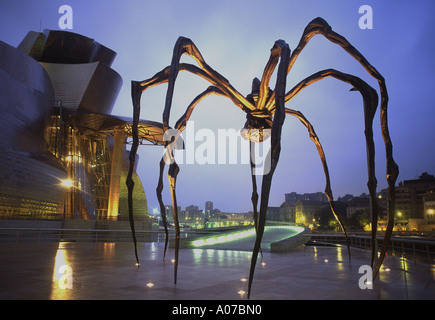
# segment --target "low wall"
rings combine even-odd
[[[63,223],[62,220],[36,220],[16,219],[0,219],[0,228],[49,228],[58,229],[63,227]]]
[[[95,229],[104,230],[131,230],[130,222],[128,221],[96,221],[95,224]],[[151,230],[151,222],[149,221],[135,221],[134,226],[135,224],[135,230]]]
[[[270,252],[287,252],[293,250],[298,247],[303,245],[309,241],[311,237],[310,230],[311,229],[305,228],[306,229],[302,232],[298,234],[287,239],[282,240],[277,242],[271,243],[270,248]]]
[[[97,221],[73,219],[57,220],[0,219],[0,241],[62,241],[66,242],[77,241],[87,241],[91,242],[98,241],[107,241],[111,242],[124,241],[132,241],[130,221]],[[136,236],[138,241],[149,242],[158,240],[158,234],[154,232],[159,230],[153,230],[152,221],[135,221]]]

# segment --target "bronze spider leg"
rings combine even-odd
[[[168,173],[172,200],[173,205],[174,221],[176,234],[175,243],[175,253],[174,276],[174,283],[176,284],[177,280],[178,270],[179,250],[180,232],[178,214],[178,208],[176,196],[176,179],[179,172],[179,167],[174,160],[173,162],[169,167]],[[211,86],[201,94],[196,97],[188,107],[184,115],[177,121],[176,126],[177,134],[174,138],[174,140],[177,140],[182,131],[185,129],[188,120],[195,106],[203,99],[207,96],[211,94],[224,94],[218,88]],[[172,150],[170,151],[173,158]]]
[[[314,35],[321,34],[334,43],[339,45],[362,65],[371,76],[377,80],[379,86],[381,97],[381,106],[380,116],[382,132],[385,146],[386,158],[386,177],[388,184],[389,195],[388,196],[388,220],[387,229],[385,233],[382,248],[374,273],[374,278],[376,277],[385,256],[391,236],[394,224],[395,198],[395,183],[399,173],[399,169],[393,158],[392,147],[392,142],[389,134],[387,110],[388,108],[388,95],[385,80],[381,74],[369,63],[363,55],[342,36],[332,30],[329,24],[323,19],[319,17],[311,21],[305,29],[298,45],[291,55],[288,71],[289,73],[298,56],[305,46]],[[377,224],[377,219],[376,212],[372,212],[372,243],[375,243]],[[269,99],[266,106],[269,110],[274,99]],[[373,258],[376,252],[372,252]]]
[[[140,266],[137,250],[137,244],[135,232],[133,212],[133,203],[132,199],[133,195],[134,183],[132,179],[132,175],[134,168],[136,155],[139,143],[138,132],[138,126],[140,115],[140,99],[143,92],[147,89],[165,82],[167,78],[168,70],[165,69],[160,72],[150,79],[140,82],[136,81],[132,81],[131,92],[132,92],[133,112],[133,117],[132,134],[133,142],[129,157],[130,164],[126,182],[128,189],[128,200],[129,218],[135,250],[136,261],[137,266]],[[163,261],[165,259],[168,243],[168,232],[166,214],[161,197],[161,192],[163,188],[162,174],[164,167],[164,162],[163,158],[160,164],[160,173],[158,185],[156,191],[161,211],[162,219],[165,231],[165,247]]]
[[[140,95],[147,89],[160,84],[168,82],[169,78],[174,80],[168,85],[168,92],[170,92],[170,97],[165,100],[171,102],[174,82],[179,70],[185,70],[200,76],[218,87],[209,91],[212,93],[219,93],[228,97],[238,106],[243,110],[248,109],[238,99],[242,98],[247,102],[245,98],[236,91],[229,83],[226,79],[206,65],[199,52],[190,40],[182,37],[180,37],[174,49],[174,59],[177,66],[167,67],[148,80],[140,82],[132,81],[132,90],[134,111],[139,115],[140,111]],[[195,54],[195,58],[203,68],[207,69],[208,72],[189,64],[178,63],[179,57],[184,53],[185,47],[188,48],[187,53]],[[176,128],[183,130],[186,122],[186,116],[190,116],[191,111],[198,102],[209,93],[197,98],[196,102],[186,111],[184,123],[177,123]],[[160,176],[157,189],[158,197],[161,200],[161,192],[163,188],[163,184]],[[165,108],[164,119],[169,119],[169,111],[165,112],[171,108]],[[164,131],[168,130],[168,121],[164,122]],[[165,226],[166,239],[165,242],[165,248],[168,239],[167,232],[167,226]],[[165,219],[165,210],[161,209],[163,222]],[[170,179],[174,188],[175,177],[173,175]],[[175,53],[180,52],[177,60]],[[179,169],[171,171],[174,173],[179,171]],[[162,209],[162,203],[159,199],[160,206]],[[137,153],[133,148],[131,152]],[[251,110],[254,106],[249,106]],[[183,116],[179,121],[183,121]],[[134,237],[134,228],[132,231]],[[161,170],[160,175],[163,175]],[[173,193],[175,196],[175,189]],[[164,254],[166,254],[166,248]]]
[[[166,67],[151,78],[140,82],[136,81],[132,81],[132,92],[133,106],[139,116],[140,113],[140,100],[142,93],[146,90],[150,88],[167,82],[169,74],[170,67]],[[160,163],[160,173],[157,187],[156,192],[159,203],[162,219],[165,231],[165,247],[164,251],[163,260],[165,260],[168,244],[169,238],[166,214],[162,198],[163,182],[162,178],[165,162],[163,157]],[[180,70],[186,70],[190,72],[201,76],[207,79],[208,76],[200,69],[192,65],[184,64],[180,64]],[[132,229],[133,239],[135,239],[135,234],[134,229]],[[130,221],[133,221],[133,218],[131,214]],[[136,150],[133,150],[134,154],[136,153]],[[184,128],[180,128],[181,132]],[[217,92],[217,87],[216,90],[211,90]],[[138,118],[137,124],[139,120]]]
[[[168,86],[165,103],[165,106],[163,114],[163,123],[164,129],[168,127],[171,105],[172,107],[172,100],[175,83],[181,65],[179,61],[182,55],[186,53],[187,54],[195,59],[203,72],[197,74],[203,77],[227,95],[237,106],[243,110],[254,110],[255,108],[246,98],[235,90],[226,79],[208,65],[195,45],[189,38],[179,37],[174,48],[168,80]]]
[[[373,138],[373,131],[372,129],[374,116],[377,110],[378,96],[375,90],[365,82],[359,78],[348,74],[343,73],[333,69],[328,69],[316,73],[303,80],[287,93],[286,97],[286,101],[289,101],[304,88],[313,83],[327,77],[333,77],[339,80],[350,84],[361,93],[364,103],[364,115],[367,156],[368,176],[368,181],[367,185],[369,190],[370,196],[372,216],[372,223],[376,224],[378,215],[378,210],[376,192],[376,187],[377,183],[375,175],[375,161],[374,157],[375,149]],[[327,177],[327,183],[325,192],[332,205],[332,194],[329,182]],[[372,267],[374,262],[375,246],[375,242],[372,240]],[[323,163],[325,157],[321,155]],[[326,167],[326,161],[324,164],[324,170]]]
[[[279,157],[280,146],[279,143],[282,124],[284,120],[285,114],[284,109],[286,74],[290,57],[290,50],[285,42],[281,41],[276,41],[274,48],[280,52],[281,60],[278,72],[279,77],[276,86],[276,90],[278,90],[278,96],[276,99],[277,111],[275,112],[274,123],[272,127],[272,139],[271,143],[272,147],[271,154],[271,169],[269,173],[263,177],[259,219],[256,241],[253,252],[253,259],[251,260],[250,281],[249,288],[251,284],[262,236],[264,231],[271,180],[273,172]],[[210,82],[224,92],[227,96],[231,98],[236,105],[243,110],[248,112],[256,109],[246,98],[241,95],[230,85],[228,81],[206,64],[199,51],[190,39],[180,37],[175,45],[170,70],[168,81],[168,87],[163,115],[163,123],[164,129],[168,127],[169,122],[169,118],[175,82],[179,71],[179,61],[182,55],[186,53],[194,58],[200,66],[203,71],[211,78]],[[279,110],[278,106],[282,109]]]
[[[132,235],[134,244],[134,248],[136,260],[136,264],[139,268],[140,265],[137,249],[137,241],[135,233],[135,228],[133,214],[133,196],[134,182],[132,178],[133,173],[135,164],[135,160],[138,147],[139,143],[138,132],[138,125],[140,114],[140,95],[137,94],[137,90],[136,86],[132,86],[133,111],[133,115],[132,136],[133,140],[132,145],[129,156],[129,169],[126,180],[126,183],[128,191],[128,202],[129,216],[130,226],[132,231]]]
[[[176,204],[176,195],[175,191],[176,187],[176,178],[180,169],[174,162],[170,167],[168,176],[171,192],[176,232],[175,247],[175,261],[174,272],[175,284],[177,279],[178,259],[179,244],[180,232],[178,220],[178,207]],[[140,110],[140,96],[148,88],[164,83],[168,82],[170,67],[167,67],[150,79],[140,82],[132,81],[132,86],[133,104],[136,109]],[[228,93],[226,89],[222,90],[211,85],[208,89],[194,99],[187,109],[184,115],[180,118],[176,124],[176,128],[178,131],[178,135],[174,137],[175,141],[185,128],[186,123],[192,112],[194,107],[204,98],[210,94],[219,94],[228,97],[234,101],[237,101],[232,94]],[[162,176],[165,162],[163,157],[160,163],[160,172],[158,185],[156,190],[162,214],[162,219],[164,223],[166,236],[165,243],[164,260],[167,249],[168,236],[166,220],[166,215],[161,195],[163,188]],[[195,66],[187,64],[179,64],[179,70],[185,70],[200,76],[212,83],[218,83],[203,71]],[[173,160],[172,150],[169,153],[169,158]],[[166,144],[165,149],[166,154],[168,155],[168,144]]]
[[[267,100],[269,97],[270,89],[269,87],[270,79],[275,69],[281,55],[281,49],[282,43],[276,42],[274,46],[272,47],[270,56],[268,61],[263,72],[262,78],[259,85],[258,90],[258,99],[256,105],[257,110],[260,110],[264,108]],[[253,206],[253,210],[254,226],[257,233],[257,229],[258,231],[259,218],[257,206],[258,204],[257,181],[256,177],[253,173],[254,163],[252,157],[253,156],[252,147],[254,146],[253,141],[250,141],[250,158],[252,186],[252,190],[251,201]],[[261,239],[259,248],[262,258],[263,256],[261,246]],[[274,97],[269,100],[275,103],[275,99]],[[256,79],[254,79],[254,84]]]
[[[171,196],[173,207],[173,212],[175,228],[176,237],[175,238],[175,253],[174,276],[174,284],[176,284],[177,280],[179,253],[180,229],[178,215],[178,208],[175,189],[176,187],[176,179],[179,172],[179,167],[175,161],[169,166],[168,174]]]
[[[251,171],[252,191],[251,200],[253,207],[253,212],[254,228],[257,233],[258,225],[258,202],[257,183],[257,179],[255,173],[254,175],[255,162],[255,158],[253,162],[253,157],[255,157],[255,153],[253,151],[253,147],[255,147],[254,143],[253,141],[249,141],[250,147],[250,167]],[[260,245],[259,251],[263,260],[263,253]]]
[[[173,150],[170,149],[168,145],[164,149],[164,154],[161,159],[159,167],[160,167],[159,175],[158,184],[156,188],[156,193],[160,208],[162,220],[164,226],[165,234],[165,244],[164,248],[163,261],[165,261],[165,259],[168,247],[169,237],[168,226],[166,214],[166,210],[164,205],[162,197],[163,185],[163,174],[166,162],[172,164],[175,160],[173,154]],[[168,178],[171,188],[171,181],[174,177],[170,175],[168,171]],[[177,134],[176,136],[172,138],[171,142],[179,138]],[[170,192],[175,194],[175,184],[173,185],[174,190]],[[179,239],[175,241],[179,244]],[[165,137],[166,133],[165,131],[164,135]],[[176,171],[172,171],[173,173]],[[177,217],[178,220],[178,214]]]
[[[220,96],[228,97],[225,93],[218,88],[214,86],[209,86],[205,91],[200,94],[190,103],[185,112],[179,119],[176,123],[175,125],[175,129],[178,130],[179,134],[186,128],[187,121],[189,120],[192,113],[197,104],[203,100],[206,97],[212,94],[222,95]]]
[[[281,147],[280,143],[282,127],[285,117],[285,92],[287,71],[290,57],[290,50],[287,44],[281,40],[275,42],[275,49],[279,50],[280,60],[278,68],[277,78],[275,90],[275,99],[276,107],[271,132],[271,148],[266,156],[270,158],[270,170],[263,175],[260,199],[260,207],[258,219],[258,224],[256,238],[252,254],[247,296],[249,300],[256,263],[265,227],[267,210],[272,179],[273,174],[279,159]]]
[[[329,170],[327,165],[326,158],[323,148],[317,135],[312,125],[301,112],[286,108],[285,110],[287,114],[294,116],[299,119],[302,124],[306,127],[309,133],[310,138],[314,143],[317,149],[319,156],[321,160],[324,172],[326,183],[325,189],[324,193],[325,193],[328,199],[330,206],[332,212],[335,218],[338,222],[345,235],[348,252],[349,262],[351,261],[350,247],[346,230],[344,225],[335,208],[330,182]]]
[[[301,122],[308,130],[310,135],[311,140],[315,143],[322,161],[325,173],[325,177],[327,181],[327,186],[330,186],[329,179],[329,174],[323,149],[311,123],[307,120],[301,112],[285,108],[285,113],[297,117]],[[208,89],[196,97],[193,101],[188,107],[185,113],[177,122],[175,126],[180,132],[185,129],[186,123],[189,119],[194,109],[199,102],[207,96],[213,93],[218,94],[225,96],[218,88],[211,86]],[[255,160],[254,162],[251,157],[251,173],[253,189],[251,200],[253,201],[254,214],[254,218],[255,228],[257,228],[258,222],[258,215],[257,206],[258,200],[257,185],[256,180],[253,169],[255,165]],[[254,147],[254,142],[250,141],[250,152],[253,156],[252,149],[253,145]],[[261,248],[260,246],[260,253],[262,256]],[[339,216],[337,219],[339,220]]]
[[[172,100],[175,83],[180,67],[179,61],[182,55],[185,53],[194,58],[202,69],[194,68],[198,74],[210,82],[233,101],[238,106],[243,110],[250,109],[254,109],[250,102],[233,88],[226,79],[206,64],[198,49],[191,40],[183,37],[180,37],[175,45],[168,78],[168,85],[163,116],[163,128],[165,132],[169,127],[169,121],[170,111],[172,104]],[[174,205],[176,205],[175,186],[176,177],[179,172],[179,167],[171,165],[170,169],[170,177],[171,193]],[[179,237],[178,215],[176,207],[174,207],[174,218],[176,225],[176,238],[175,247],[176,253],[175,270],[178,268],[178,260],[177,258],[179,249],[177,240]],[[191,68],[189,71],[194,69],[189,65]],[[175,278],[178,274],[175,272]]]
[[[158,185],[156,189],[156,193],[160,208],[162,220],[165,232],[165,244],[164,248],[163,261],[165,261],[166,254],[168,246],[169,237],[167,220],[165,207],[162,199],[163,181],[162,177],[165,165],[165,161],[163,157],[162,158],[160,162],[160,171],[159,176]]]
[[[342,81],[349,83],[360,92],[364,100],[365,130],[367,150],[369,177],[369,183],[368,183],[371,199],[374,204],[373,210],[377,213],[376,200],[376,189],[375,187],[376,181],[374,173],[374,147],[372,125],[373,119],[377,108],[378,98],[376,91],[366,83],[360,79],[354,76],[342,73],[332,69],[328,69],[317,73],[305,79],[288,92],[286,96],[286,102],[290,100],[305,87],[317,81],[330,76]],[[326,180],[325,194],[327,195],[333,215],[335,216],[347,238],[347,233],[344,226],[336,212],[331,188],[330,184],[329,171],[323,149],[315,132],[313,127],[301,113],[293,110],[286,109],[286,113],[295,115],[309,130],[310,137],[317,147],[322,163]],[[350,262],[350,248],[348,240],[347,243]]]
[[[132,88],[134,88],[133,99],[133,105],[140,110],[140,95],[147,89],[160,84],[167,83],[170,73],[171,67],[167,67],[151,78],[140,82],[132,81]],[[195,99],[187,109],[184,115],[180,118],[175,127],[181,133],[184,129],[187,121],[194,107],[204,98],[208,95],[213,93],[226,96],[233,100],[237,105],[241,105],[235,98],[235,97],[226,91],[225,87],[221,88],[225,91],[211,85],[206,91],[197,97]],[[162,199],[163,182],[162,178],[164,167],[164,161],[162,157],[160,164],[160,173],[158,185],[156,189],[162,216],[162,220],[165,228],[165,241],[164,260],[166,255],[168,242],[168,234],[165,209]],[[212,83],[217,84],[219,83],[216,81],[202,70],[193,65],[180,63],[179,66],[179,70],[185,70],[202,77]],[[169,179],[174,181],[177,178],[173,176],[169,176]],[[223,83],[228,81],[219,75],[218,79],[223,79]],[[172,193],[175,197],[175,184],[172,183],[174,188]],[[179,167],[177,170],[173,170],[172,173],[179,172]],[[177,259],[174,266],[177,267]],[[176,140],[179,137],[175,137]],[[176,220],[178,221],[178,216]]]

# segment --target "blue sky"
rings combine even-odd
[[[118,1],[79,1],[75,0],[15,1],[2,0],[0,4],[0,40],[16,47],[29,30],[58,29],[59,7],[66,4],[73,8],[73,32],[93,38],[118,53],[112,67],[122,76],[124,83],[113,111],[115,115],[132,116],[130,81],[147,79],[170,64],[173,46],[180,35],[191,38],[198,47],[207,63],[229,80],[238,91],[245,95],[250,93],[252,78],[261,76],[275,40],[283,38],[294,50],[306,25],[313,19],[319,16],[327,20],[334,30],[347,38],[385,77],[390,98],[389,109],[389,122],[394,155],[400,169],[399,181],[416,178],[424,171],[435,175],[434,84],[434,66],[433,51],[435,46],[433,17],[435,2],[430,0],[405,1],[319,0],[293,1],[284,0],[254,1],[234,0],[206,1],[202,0]],[[367,191],[367,174],[362,102],[358,92],[349,92],[349,86],[333,79],[326,79],[311,86],[300,93],[287,107],[303,112],[312,123],[324,147],[330,171],[333,193],[336,198],[347,193],[357,195]],[[187,165],[182,165],[177,185],[179,204],[183,207],[193,204],[203,208],[205,201],[212,200],[216,208],[226,211],[247,211],[251,209],[250,202],[251,185],[248,165]],[[282,132],[282,151],[271,189],[270,206],[279,206],[284,200],[284,194],[293,191],[301,193],[323,191],[325,183],[322,168],[315,148],[300,122],[287,115]],[[377,84],[360,65],[339,47],[329,42],[320,35],[311,40],[298,59],[288,77],[287,90],[304,78],[320,70],[332,68],[361,77],[377,90]],[[245,114],[224,97],[209,97],[198,106],[192,117],[196,129],[241,129],[245,121]],[[146,190],[150,209],[157,207],[155,192],[162,147],[144,146],[139,149],[140,159],[138,171]],[[171,126],[181,116],[189,102],[210,84],[191,75],[181,73],[177,81],[171,118]],[[143,97],[141,118],[161,122],[166,90],[166,84],[146,91]],[[386,187],[385,174],[385,154],[378,113],[375,118],[376,168],[379,190]],[[360,29],[358,8],[363,5],[370,5],[373,10],[373,29]],[[164,202],[171,203],[166,180]],[[187,56],[183,61],[194,62]]]

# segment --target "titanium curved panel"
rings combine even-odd
[[[59,185],[60,179],[65,178],[66,173],[51,156],[43,154],[47,146],[44,137],[45,124],[53,101],[54,95],[50,79],[44,68],[35,60],[22,51],[3,42],[0,42],[0,161],[0,214],[4,217],[13,217],[20,215],[45,218],[56,216],[64,197],[65,190]]]
[[[45,44],[46,39],[43,33],[39,32],[31,31],[29,31],[25,37],[20,43],[17,48],[21,50],[36,60],[39,61],[41,57]]]
[[[66,172],[58,167],[51,164],[49,159],[39,155],[35,157],[33,154],[11,150],[2,151],[0,154],[0,216],[7,217],[25,216],[35,218],[59,218],[58,214],[61,208],[65,194],[66,189],[60,185],[61,179],[66,179]]]
[[[82,64],[67,64],[49,63],[41,62],[41,64],[46,70],[52,80],[56,101],[61,100],[62,106],[74,112],[82,112],[111,113],[122,84],[122,79],[120,75],[110,68],[98,62]]]
[[[48,36],[41,57],[41,62],[60,63],[70,64],[100,62],[109,67],[110,67],[116,56],[116,52],[102,45],[93,39],[87,37],[73,32],[54,30],[44,30],[44,34]]]
[[[111,114],[113,108],[123,83],[121,76],[117,72],[101,63],[99,63],[95,71],[83,98],[77,110],[79,112],[85,112],[98,113]]]
[[[41,64],[45,69],[50,77],[53,85],[55,96],[55,101],[62,101],[62,106],[73,111],[76,111],[92,78],[98,63],[84,64],[77,64],[73,65],[69,64],[41,63]]]
[[[0,42],[0,111],[1,115],[0,120],[0,147],[5,148],[12,148],[23,151],[36,152],[41,152],[45,150],[46,146],[44,135],[44,128],[47,117],[52,104],[53,96],[53,92],[50,79],[45,71],[38,62],[23,52],[3,42]]]

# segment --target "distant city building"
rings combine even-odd
[[[207,214],[211,214],[213,211],[213,202],[211,201],[206,201],[205,204],[205,213]]]
[[[358,213],[370,213],[370,199],[366,197],[352,197],[354,198],[348,200],[348,201],[344,202],[346,205],[346,217],[349,218]]]
[[[283,221],[283,216],[282,218],[280,207],[268,207],[267,210],[267,220],[278,221]]]
[[[198,206],[192,205],[188,206],[186,208],[187,211],[196,211],[198,210]]]
[[[295,208],[295,222],[302,225],[307,226],[314,225],[315,221],[316,214],[323,208],[329,204],[322,201],[302,200],[297,200]]]
[[[278,207],[269,207],[268,210],[267,220],[295,223],[305,224],[305,218],[309,219],[308,217],[312,215],[311,211],[312,207],[308,204],[313,204],[323,206],[329,202],[325,194],[321,192],[309,193],[300,194],[295,192],[285,193],[285,201]],[[299,207],[297,206],[299,202]]]
[[[295,205],[298,200],[311,201],[324,202],[328,202],[328,198],[327,197],[323,192],[309,193],[299,194],[295,192],[293,192],[285,194],[285,202],[286,204]]]
[[[424,173],[417,179],[409,180],[405,180],[398,185],[395,189],[396,198],[395,207],[397,217],[405,219],[424,219],[424,207],[423,198],[428,191],[435,188],[435,176]],[[386,216],[388,211],[387,205],[388,189],[383,189],[380,194],[380,197],[383,201],[384,216]]]
[[[431,216],[429,213],[432,207],[431,193],[435,188],[435,177],[425,172],[417,179],[405,180],[395,187],[395,193],[396,197],[395,206],[395,223],[398,227],[395,229],[406,230],[419,230],[417,231],[431,230],[432,228],[431,224],[429,224]],[[386,220],[388,213],[388,204],[387,200],[388,194],[388,189],[383,189],[379,195],[379,203],[383,217]]]
[[[171,220],[173,220],[173,213],[174,215],[173,206],[171,205],[165,205],[165,209],[167,218]],[[181,206],[178,206],[177,208],[179,213],[183,212],[185,212],[181,210]]]
[[[204,221],[205,216],[204,218],[203,210],[198,209],[198,206],[192,205],[188,206],[187,206],[185,210],[185,219],[186,221],[197,222],[199,223]]]
[[[284,202],[280,207],[280,215],[282,220],[280,221],[296,223],[296,210],[295,205],[290,205]]]
[[[117,53],[91,39],[75,33],[64,31],[44,30],[44,32],[29,32],[16,49],[0,41],[0,138],[0,216],[5,217],[14,217],[119,220],[128,219],[127,190],[125,180],[129,164],[125,145],[131,134],[132,120],[110,115],[122,84],[122,77],[110,67]],[[135,220],[147,219],[147,200],[138,175],[134,173],[133,178],[135,185],[133,197],[133,205]],[[146,121],[141,121],[139,126],[142,140],[144,127],[152,125],[157,128],[156,136],[160,134],[158,126]]]
[[[435,231],[435,189],[431,189],[423,196],[424,208],[424,220],[425,228],[426,230]]]

